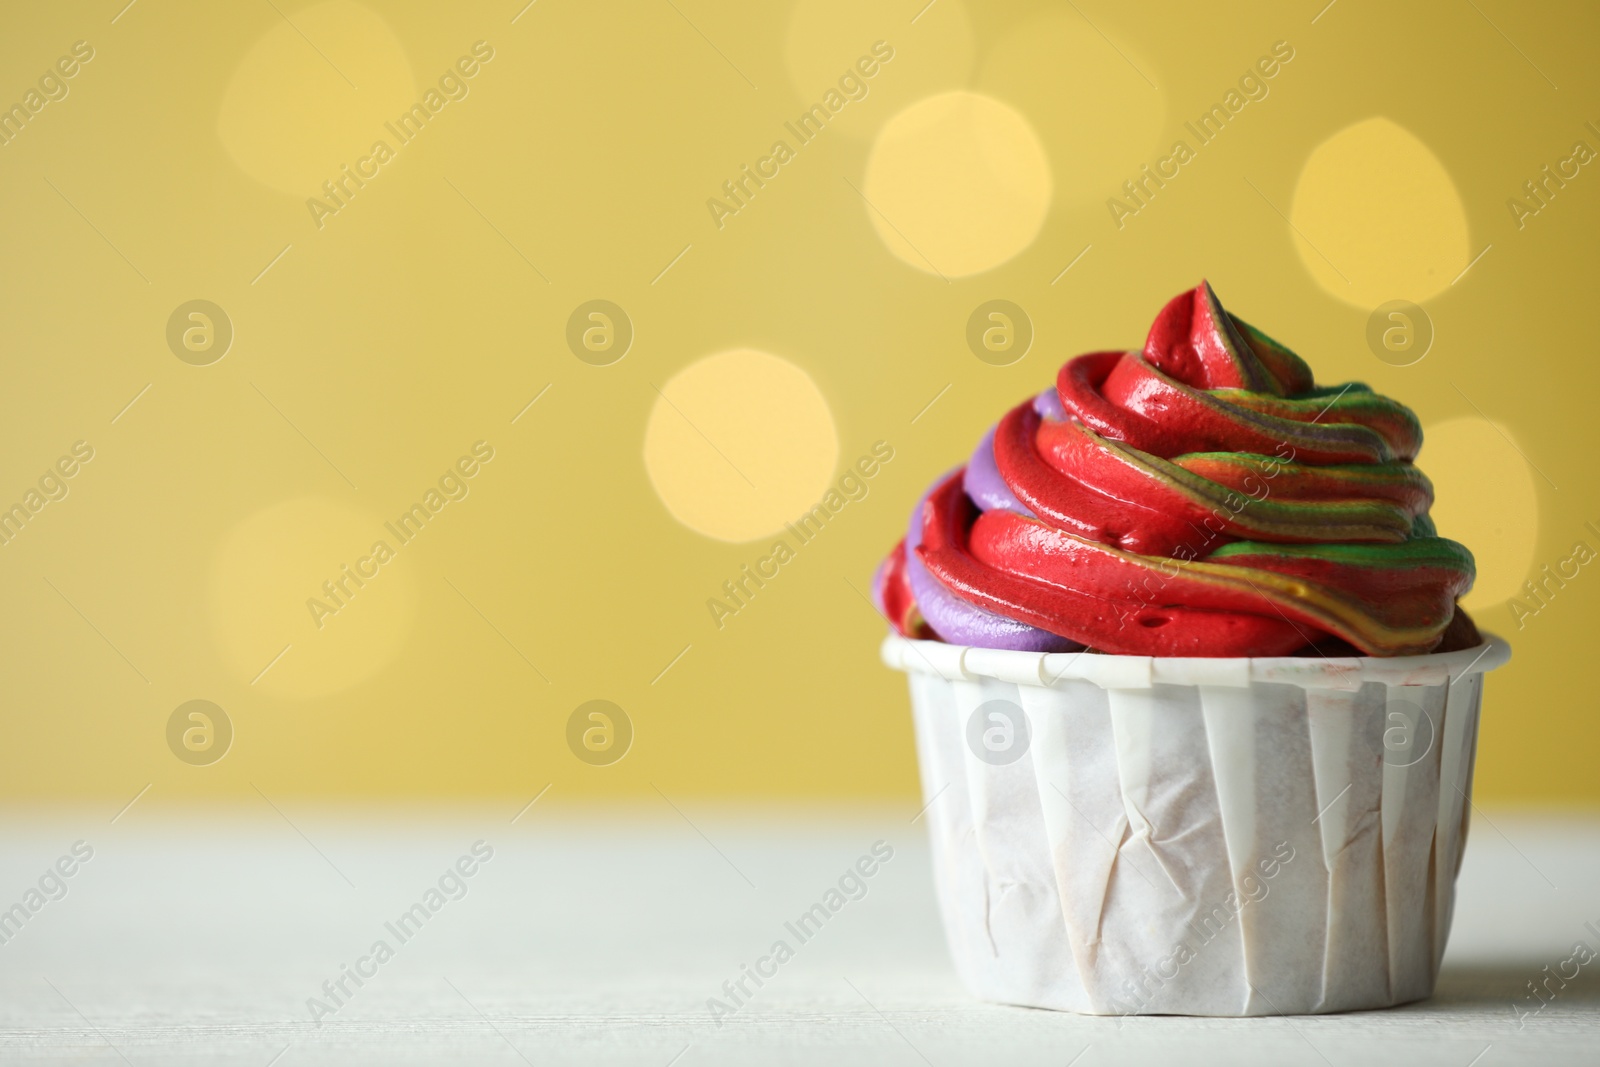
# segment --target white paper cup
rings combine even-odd
[[[1466,651],[1392,658],[1178,658],[1013,652],[891,637],[881,646],[884,662],[909,674],[924,798],[942,918],[957,969],[972,994],[986,1000],[1087,1013],[1240,1016],[1328,1012],[1390,1006],[1431,996],[1447,936],[1466,830],[1483,674],[1509,660],[1509,645],[1495,636]]]

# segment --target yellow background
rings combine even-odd
[[[1438,481],[1440,530],[1478,550],[1486,581],[1476,616],[1514,642],[1515,661],[1490,679],[1476,788],[1493,802],[1600,801],[1593,645],[1600,579],[1586,568],[1520,628],[1504,600],[1534,571],[1597,539],[1594,303],[1600,167],[1591,163],[1520,229],[1505,202],[1600,123],[1593,51],[1600,15],[1585,4],[1245,4],[847,3],[576,2],[231,4],[108,1],[15,9],[0,40],[0,103],[19,99],[80,39],[96,54],[0,153],[0,503],[17,502],[76,440],[95,455],[0,553],[4,795],[123,801],[151,782],[154,797],[532,795],[545,785],[575,796],[912,797],[916,777],[904,680],[876,660],[884,625],[860,596],[922,487],[965,457],[983,428],[1080,350],[1138,345],[1162,302],[1206,276],[1231,309],[1302,353],[1326,383],[1358,378],[1412,406],[1437,437],[1419,462]],[[716,537],[807,506],[880,439],[895,458],[749,605],[717,629],[705,603],[771,544]],[[720,230],[706,204],[879,39],[896,51],[857,99]],[[304,604],[481,439],[495,458],[320,631]],[[305,203],[480,39],[495,57],[320,230]],[[1279,40],[1295,58],[1120,229],[1105,202],[1157,160]],[[1421,302],[1437,333],[1426,359],[1397,368],[1367,349],[1368,314],[1390,298]],[[189,767],[167,750],[167,717],[191,698],[224,707],[236,733],[226,759]],[[597,697],[627,710],[634,748],[613,766],[584,765],[566,747],[567,716]],[[991,298],[1024,307],[1036,333],[1026,359],[991,367],[967,348],[967,316]],[[567,349],[567,317],[592,298],[625,308],[635,337],[619,363],[592,367]],[[195,298],[221,305],[236,334],[224,359],[192,367],[167,349],[168,316]],[[673,379],[708,355],[748,349],[780,358],[794,376]],[[655,418],[661,469],[654,484],[643,454]]]

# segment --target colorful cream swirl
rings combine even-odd
[[[1316,648],[1392,657],[1478,642],[1470,621],[1455,605],[1474,580],[1474,561],[1465,547],[1436,535],[1427,513],[1434,496],[1430,482],[1412,463],[1422,442],[1419,424],[1410,410],[1360,384],[1318,387],[1300,357],[1223,309],[1208,283],[1171,300],[1156,319],[1142,351],[1088,353],[1065,363],[1053,389],[1015,407],[985,436],[966,466],[939,479],[914,509],[907,538],[897,545],[874,579],[874,598],[901,634],[993,648],[1179,656],[1275,656]]]

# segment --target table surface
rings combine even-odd
[[[1587,966],[1536,1013],[1526,985],[1567,960],[1580,939],[1599,950],[1600,858],[1600,818],[1488,812],[1475,815],[1440,989],[1432,1001],[1387,1011],[1271,1019],[1095,1018],[980,1003],[967,996],[952,973],[939,928],[925,835],[914,806],[849,811],[741,811],[665,796],[657,806],[600,811],[565,808],[549,797],[535,806],[337,809],[291,798],[200,814],[138,805],[111,823],[106,812],[10,807],[0,825],[0,910],[45,882],[34,914],[0,946],[0,1060],[7,1063],[276,1064],[572,1063],[686,1067],[730,1063],[1101,1065],[1158,1061],[1272,1065],[1400,1062],[1461,1067],[1600,1061],[1600,959]],[[752,963],[877,840],[895,854],[824,928],[718,1026],[707,1004]],[[418,902],[439,908],[403,941],[386,927]],[[59,882],[45,875],[79,842],[93,854]],[[324,993],[354,963],[372,975],[334,998]],[[394,949],[381,963],[368,955],[380,938]],[[445,875],[466,855],[471,878]],[[312,1021],[311,997],[330,1009]]]

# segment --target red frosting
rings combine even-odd
[[[1411,463],[1421,445],[1420,427],[1410,410],[1359,385],[1317,388],[1307,364],[1289,350],[1225,311],[1204,282],[1166,304],[1141,351],[1089,353],[1066,362],[1056,382],[1066,421],[1042,417],[1030,401],[1015,407],[997,425],[993,448],[999,476],[1031,516],[1001,507],[980,514],[955,474],[938,485],[927,500],[917,558],[947,591],[972,605],[1105,652],[1157,655],[1246,656],[1284,655],[1334,638],[1374,656],[1425,652],[1437,647],[1474,575],[1471,556],[1461,545],[1435,536],[1426,514],[1433,497],[1430,483]],[[885,568],[880,596],[900,632],[921,637],[926,629],[906,581],[903,545]]]

